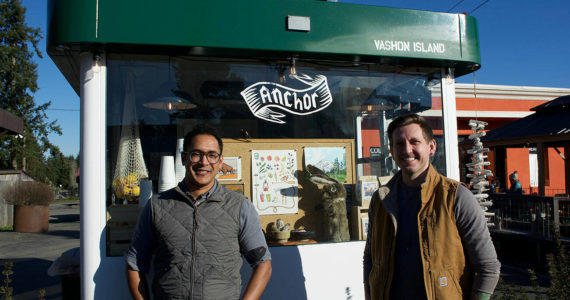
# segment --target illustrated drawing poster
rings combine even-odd
[[[296,150],[253,150],[251,159],[252,163],[252,187],[253,203],[257,211],[260,215],[283,214],[293,214],[298,212],[298,181],[295,174],[297,163],[296,154]]]

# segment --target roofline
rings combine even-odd
[[[491,148],[501,147],[514,148],[524,148],[535,147],[539,143],[543,143],[547,146],[551,147],[555,144],[561,146],[570,141],[570,133],[565,134],[549,135],[528,136],[519,138],[507,138],[499,140],[482,140],[484,146]]]
[[[6,134],[11,135],[22,135],[24,132],[24,123],[22,118],[20,118],[13,114],[3,109],[0,109],[0,135]]]
[[[500,85],[482,84],[477,84],[457,83],[455,86],[456,94],[456,98],[471,98],[494,99],[530,100],[540,100],[549,101],[561,96],[570,95],[570,88],[564,88],[541,87],[523,86]]]

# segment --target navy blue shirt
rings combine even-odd
[[[395,254],[394,253],[395,267],[390,292],[390,299],[426,299],[422,266],[422,261],[420,255],[420,246],[418,228],[418,215],[421,205],[420,201],[421,197],[421,187],[409,187],[400,182],[398,188],[398,201],[399,211],[396,217],[398,226],[396,237]]]

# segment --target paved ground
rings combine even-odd
[[[79,205],[75,203],[68,204],[53,204],[50,208],[50,227],[47,233],[30,233],[0,232],[0,270],[3,269],[3,262],[9,260],[14,262],[14,273],[11,277],[13,282],[15,300],[36,300],[40,289],[46,289],[46,299],[53,300],[64,300],[61,287],[62,276],[51,277],[46,273],[54,260],[60,257],[63,252],[78,247],[80,243]],[[498,290],[495,299],[504,299],[500,295],[505,288],[514,290],[520,296],[520,289],[527,291],[523,298],[535,299],[535,295],[543,295],[548,284],[546,276],[538,274],[541,287],[538,291],[532,288],[527,270],[529,266],[525,264],[523,259],[509,259],[502,257],[502,277],[504,282]],[[73,287],[66,276],[64,285],[67,293],[69,287]]]
[[[14,263],[12,279],[12,286],[14,290],[14,300],[38,299],[38,293],[40,289],[46,289],[46,299],[62,300],[61,280],[60,276],[51,277],[46,273],[54,260],[61,256],[63,252],[80,246],[79,204],[75,203],[68,204],[52,204],[50,208],[50,222],[49,231],[44,233],[32,233],[0,232],[0,269],[3,269],[4,261],[8,260]]]

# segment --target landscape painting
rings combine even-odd
[[[345,183],[347,175],[346,156],[346,151],[344,147],[304,147],[305,162],[305,166],[310,164],[318,168],[324,172],[330,177],[341,183]]]

